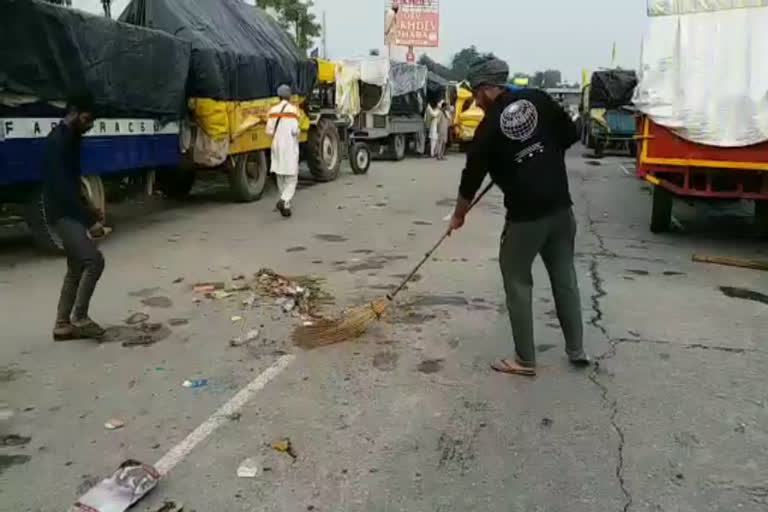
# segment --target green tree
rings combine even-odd
[[[321,34],[321,26],[317,21],[316,17],[309,9],[314,5],[312,0],[303,1],[299,0],[256,0],[256,5],[263,9],[271,8],[278,14],[278,20],[285,29],[292,33],[298,46],[305,51],[313,45],[313,40]]]

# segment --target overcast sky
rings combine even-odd
[[[638,68],[641,40],[647,20],[644,0],[440,0],[441,20],[440,48],[427,52],[439,61],[448,62],[453,54],[464,47],[474,44],[482,51],[492,51],[509,62],[513,71],[532,72],[549,68],[560,69],[568,81],[580,81],[582,68],[593,69],[611,64],[612,43],[617,43],[617,64],[627,68]],[[323,10],[327,17],[327,41],[329,56],[336,59],[367,53],[368,49],[383,46],[385,0],[315,0],[315,9],[319,19]],[[96,13],[101,13],[100,0],[73,0],[73,6]],[[113,0],[113,16],[117,18],[129,0]]]

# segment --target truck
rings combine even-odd
[[[649,0],[648,9],[650,30],[643,47],[642,73],[633,100],[638,112],[636,127],[639,146],[637,158],[637,176],[653,186],[650,229],[654,234],[670,231],[674,201],[750,201],[754,203],[755,223],[761,235],[768,235],[768,107],[765,101],[768,91],[768,74],[765,67],[758,64],[768,51],[768,39],[762,36],[768,21],[768,4],[742,1],[702,4],[674,4],[657,0]],[[727,84],[717,80],[708,80],[713,76],[728,76]],[[728,59],[721,58],[722,47],[728,48]],[[716,32],[719,37],[713,40],[709,35]],[[669,44],[683,40],[686,44]]]
[[[635,70],[609,69],[594,72],[589,83],[583,87],[580,114],[583,144],[594,151],[596,157],[601,158],[608,149],[626,151],[632,156],[636,155],[635,130],[635,120],[633,111],[629,108],[632,104],[632,95],[637,84],[637,76]]]

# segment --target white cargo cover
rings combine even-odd
[[[700,12],[705,12],[752,7],[764,7],[768,6],[768,0],[648,0],[648,16],[660,16],[684,14]]]
[[[336,69],[336,86],[337,90],[336,97],[337,108],[341,114],[355,116],[361,112],[359,81],[369,84],[378,86],[385,90],[379,103],[370,113],[380,115],[388,115],[391,105],[391,95],[387,90],[390,86],[390,63],[388,58],[372,56],[358,58],[346,59],[340,62]]]
[[[672,128],[683,138],[702,144],[726,147],[748,146],[768,140],[768,39],[768,7],[753,7],[733,8],[736,3],[748,4],[756,2],[717,0],[651,0],[648,8],[668,6],[664,13],[679,12],[673,9],[694,9],[717,4],[728,5],[724,10],[649,18],[649,31],[644,40],[639,84],[635,92],[634,104],[657,123]],[[764,5],[768,0],[759,0]]]

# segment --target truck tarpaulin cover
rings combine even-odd
[[[591,89],[589,94],[590,106],[593,108],[604,108],[611,109],[631,104],[634,91],[637,84],[637,77],[635,72],[630,70],[607,70],[593,73],[591,83]]]
[[[12,93],[31,96],[45,101],[63,100],[70,96],[87,92],[93,96],[99,115],[177,117],[184,109],[186,81],[190,55],[189,44],[163,33],[131,26],[79,11],[32,0],[1,0],[0,5],[0,19],[4,21],[0,30],[0,90]]]
[[[392,96],[394,97],[424,90],[426,84],[428,71],[426,66],[408,63],[398,62],[393,62],[390,69],[390,78],[392,85]]]
[[[634,104],[657,123],[673,130],[684,139],[701,144],[723,147],[742,147],[768,141],[768,66],[765,59],[768,52],[768,7],[751,7],[733,8],[734,0],[721,10],[674,15],[651,17],[643,46],[640,82],[635,93]]]
[[[307,95],[313,87],[317,74],[316,65],[304,56],[289,36],[272,17],[263,11],[240,0],[132,0],[119,19],[132,24],[159,29],[191,43],[192,49],[189,89],[190,96],[226,100],[247,100],[274,97],[280,84],[289,84],[295,94]]]

